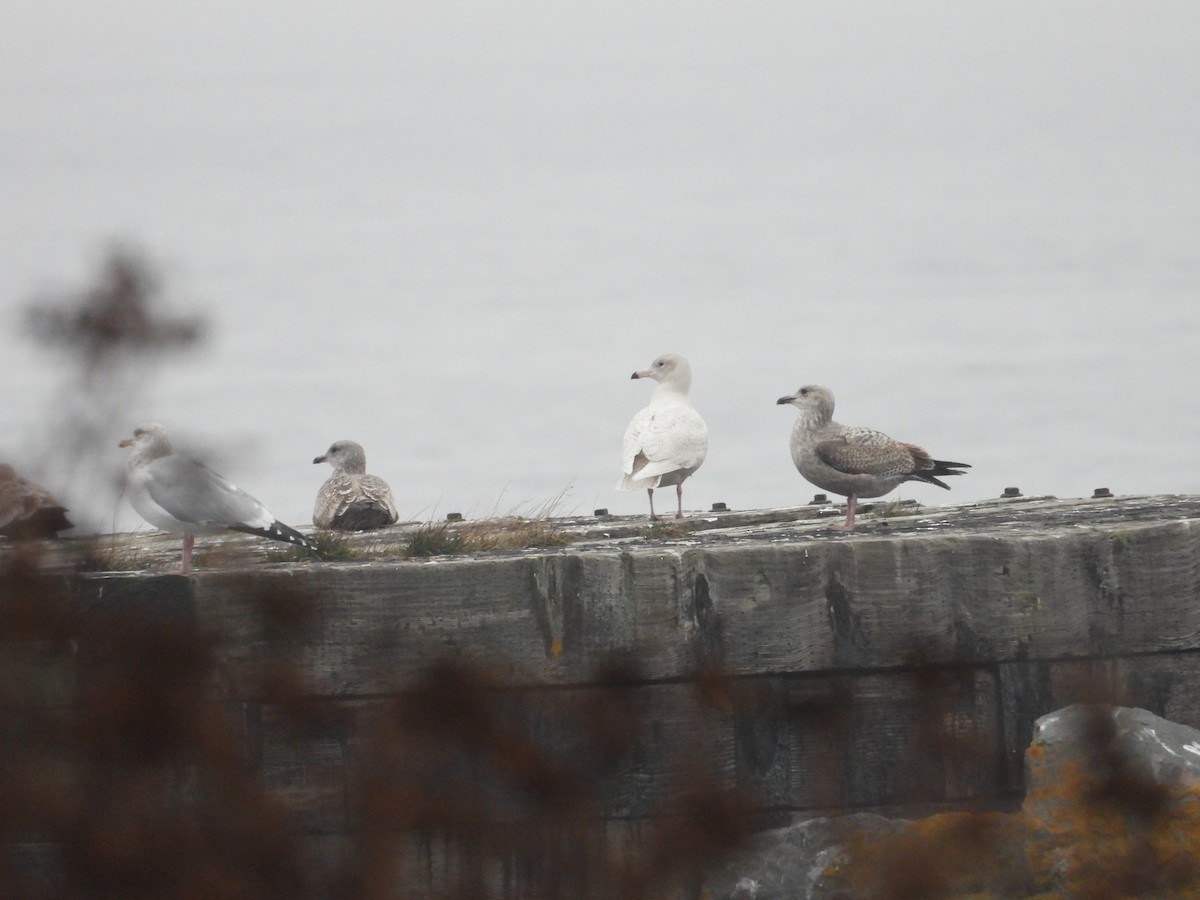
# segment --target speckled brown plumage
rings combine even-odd
[[[906,481],[920,481],[950,489],[939,477],[964,474],[961,469],[970,468],[969,464],[934,459],[920,446],[896,440],[873,429],[843,425],[833,421],[834,398],[830,388],[817,384],[803,386],[794,394],[779,398],[777,403],[795,406],[800,412],[791,435],[790,448],[793,461],[803,477],[824,490],[847,496],[848,510],[844,530],[852,530],[857,498],[882,496]]]

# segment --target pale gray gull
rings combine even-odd
[[[258,535],[312,549],[317,549],[308,538],[278,520],[260,501],[197,461],[175,454],[164,427],[159,424],[146,424],[134,429],[133,437],[120,440],[119,447],[134,447],[127,461],[129,499],[134,509],[153,526],[184,536],[180,574],[189,573],[195,535],[222,533],[229,530]]]
[[[9,464],[0,464],[0,536],[16,539],[51,538],[57,536],[57,532],[72,528],[73,524],[66,517],[67,508],[61,505],[46,489],[19,476]]]
[[[777,403],[794,405],[800,412],[791,434],[790,449],[794,464],[804,478],[822,489],[848,497],[847,519],[840,529],[848,531],[853,528],[857,497],[881,497],[908,480],[921,481],[949,489],[938,477],[966,474],[961,469],[970,468],[969,464],[934,459],[920,446],[895,440],[880,432],[866,428],[846,426],[833,421],[834,397],[829,388],[822,385],[812,384],[800,388],[796,393],[779,398]]]
[[[332,444],[324,454],[313,459],[314,464],[330,462],[335,472],[319,489],[313,515],[313,522],[318,528],[348,531],[366,531],[385,527],[397,522],[398,514],[390,487],[382,478],[367,474],[364,448],[354,441],[341,440]]]
[[[648,406],[637,413],[626,428],[623,444],[623,476],[616,488],[624,490],[646,489],[649,497],[651,519],[656,518],[653,505],[653,492],[656,487],[675,486],[677,495],[677,518],[682,518],[682,483],[702,465],[707,451],[707,426],[689,399],[691,370],[687,360],[679,354],[667,353],[655,359],[648,369],[633,372],[632,379],[651,378],[657,382]]]

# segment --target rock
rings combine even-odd
[[[808,820],[761,836],[752,851],[708,882],[703,896],[716,900],[841,900],[848,898],[908,897],[917,898],[982,896],[995,897],[1026,897],[1029,880],[1025,867],[1020,816],[1006,814],[953,812],[935,815],[916,820],[892,819],[866,814]]]
[[[1092,704],[1071,706],[1037,719],[1032,742],[1026,753],[1026,796],[1023,807],[1027,859],[1037,888],[1078,896],[1134,897],[1175,896],[1200,889],[1200,731],[1161,718],[1145,710]]]
[[[977,897],[1000,898],[1027,896],[1029,880],[1024,861],[1022,824],[1019,816],[997,813],[947,812],[910,821],[896,820],[896,829],[876,836],[856,832],[845,846],[828,853],[823,865],[807,896],[824,900],[842,900],[846,898],[924,898]]]
[[[1161,718],[1145,710],[1093,704],[1071,706],[1037,719],[1026,757],[1026,795],[1020,814],[948,812],[910,821],[863,814],[803,821],[759,836],[746,854],[709,879],[703,896],[716,900],[771,900],[897,897],[946,898],[1058,897],[1125,898],[1200,896],[1200,731]]]
[[[853,840],[876,841],[894,833],[907,824],[904,820],[893,820],[869,813],[843,816],[815,818],[763,833],[756,838],[750,850],[709,879],[701,896],[715,900],[796,900],[800,898],[831,898],[838,895],[840,888],[831,893],[826,874],[826,869],[836,868],[847,844]]]

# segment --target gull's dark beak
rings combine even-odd
[[[788,396],[780,397],[776,402],[777,405],[781,405],[788,404],[794,399],[794,395],[790,395]]]
[[[313,464],[317,464],[322,463],[327,461],[327,456],[323,455],[317,457],[313,459]]]
[[[131,446],[134,442],[132,438],[124,438],[118,442],[118,447],[125,448]]]
[[[641,377],[640,372],[636,371],[631,375],[631,379],[638,379]]]

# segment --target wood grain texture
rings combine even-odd
[[[873,675],[757,679],[740,686],[735,729],[738,774],[741,784],[754,790],[765,807],[792,809],[833,809],[864,804],[880,806],[953,801],[962,802],[996,796],[1001,771],[999,697],[995,675],[984,667],[948,667]]]
[[[656,816],[688,776],[748,792],[766,810],[787,811],[1013,798],[1020,790],[1020,759],[1036,716],[1096,693],[1200,727],[1200,561],[1200,518],[1157,519],[1146,504],[1134,516],[1097,518],[1078,508],[1032,526],[1007,507],[979,527],[942,527],[936,522],[845,537],[766,533],[487,555],[472,559],[271,565],[232,571],[200,571],[189,581],[129,575],[96,579],[80,610],[143,609],[166,595],[217,640],[221,665],[219,698],[255,711],[247,728],[248,754],[308,831],[333,834],[355,826],[353,767],[388,706],[418,690],[439,661],[479,668],[496,690],[495,716],[518,745],[553,762],[580,752],[588,714],[624,722],[629,744],[614,743],[614,769],[600,778],[600,814],[614,819]],[[297,673],[292,692],[337,714],[298,742],[286,729],[276,674],[288,665]],[[512,785],[497,793],[480,793],[497,808],[528,808]],[[704,771],[680,768],[687,757],[703,759]]]

